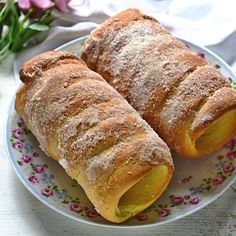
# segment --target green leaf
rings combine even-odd
[[[33,30],[40,31],[45,31],[49,29],[49,27],[47,25],[38,23],[35,23],[27,27]]]
[[[12,52],[15,52],[22,48],[23,44],[32,36],[38,32],[38,31],[33,30],[28,28],[28,29],[21,31],[23,32],[18,32],[18,34],[16,34],[16,36],[13,42],[11,49]]]

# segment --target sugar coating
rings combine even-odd
[[[71,174],[75,169],[77,173],[83,172],[90,182],[96,182],[97,178],[105,176],[112,171],[115,164],[117,168],[125,163],[130,166],[132,162],[140,163],[140,165],[155,166],[161,163],[171,166],[173,165],[169,149],[167,146],[151,128],[118,92],[107,83],[102,77],[88,69],[79,59],[71,61],[71,57],[67,54],[61,59],[57,59],[52,68],[39,66],[36,59],[31,67],[30,63],[23,68],[22,77],[26,69],[26,77],[28,89],[26,91],[23,117],[31,127],[32,132],[37,138],[42,148],[50,155],[51,151],[58,154],[59,163]],[[33,75],[37,74],[36,78],[29,80],[28,70]],[[126,157],[124,150],[130,154]],[[67,55],[69,59],[68,64],[66,60]],[[139,143],[139,149],[136,148]]]
[[[81,56],[86,62],[88,66],[103,76],[118,92],[124,96],[127,100],[139,113],[158,133],[175,152],[181,153],[181,146],[183,144],[187,130],[196,118],[201,124],[212,121],[216,115],[210,114],[202,116],[197,116],[201,109],[207,103],[209,99],[215,99],[214,103],[221,102],[221,96],[211,96],[222,88],[231,88],[230,84],[215,67],[211,66],[182,43],[169,34],[158,22],[141,14],[134,10],[130,10],[125,19],[118,15],[110,19],[109,23],[105,23],[93,31],[90,37],[85,43],[82,49]],[[215,112],[219,118],[219,113],[224,114],[218,108]]]

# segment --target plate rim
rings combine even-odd
[[[31,194],[48,207],[57,212],[65,216],[78,222],[97,227],[113,229],[128,230],[146,228],[153,228],[181,219],[194,213],[200,210],[213,202],[225,192],[229,189],[229,188],[236,180],[236,172],[234,175],[225,185],[224,188],[215,191],[213,195],[200,205],[197,206],[191,210],[180,215],[170,218],[165,221],[156,222],[152,223],[148,223],[141,225],[123,225],[115,224],[111,223],[110,225],[102,223],[98,223],[84,220],[84,219],[73,215],[66,212],[59,208],[58,208],[42,197],[30,186],[28,181],[19,173],[19,167],[15,164],[12,151],[9,142],[10,129],[10,125],[12,120],[12,114],[15,112],[14,107],[15,95],[21,84],[17,88],[14,94],[8,107],[7,112],[4,123],[4,140],[5,146],[7,153],[8,158],[12,166],[18,177],[25,187],[27,189],[31,192]],[[189,45],[195,48],[199,48],[201,51],[205,52],[223,65],[225,69],[230,75],[235,82],[236,80],[236,76],[232,69],[223,59],[213,52],[204,46],[200,46],[181,38],[177,38],[184,43]],[[86,35],[67,42],[52,50],[61,50],[66,47],[85,40],[90,35]],[[14,64],[14,77],[18,72],[15,63]]]

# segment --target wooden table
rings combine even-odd
[[[1,110],[0,117],[0,203],[0,236],[20,235],[25,236],[31,236],[38,235],[42,236],[53,235],[75,235],[77,236],[100,235],[104,236],[109,235],[137,235],[148,235],[152,236],[157,235],[165,235],[190,236],[194,235],[215,236],[221,235],[236,236],[236,194],[231,187],[218,199],[203,209],[185,218],[165,225],[143,230],[116,231],[94,227],[79,223],[55,212],[36,199],[23,185],[17,177],[8,159],[4,143],[4,134],[3,130],[9,102],[17,87],[13,77],[12,68],[13,57],[10,57],[0,65],[0,106]]]

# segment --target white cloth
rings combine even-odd
[[[104,20],[120,11],[129,8],[139,8],[145,13],[153,16],[157,19],[176,36],[187,40],[202,46],[206,46],[223,58],[227,62],[236,69],[236,19],[235,8],[236,4],[234,0],[197,0],[144,0],[121,0],[117,1],[111,0],[105,0],[101,1],[95,0],[71,0],[70,6],[74,11],[63,15],[59,13],[55,15],[59,18],[54,22],[54,26],[49,31],[45,39],[45,33],[38,34],[37,40],[46,39],[41,43],[27,49],[17,55],[15,63],[15,69],[17,72],[21,64],[29,58],[43,51],[53,49],[64,43],[81,36],[87,35],[95,27]]]

